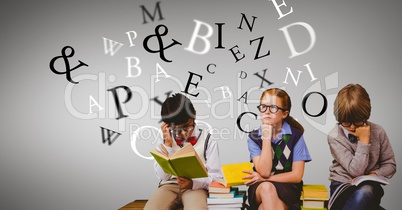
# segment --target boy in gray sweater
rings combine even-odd
[[[379,125],[368,121],[371,111],[371,105],[369,96],[365,89],[359,84],[349,84],[340,90],[334,102],[334,114],[336,119],[339,123],[332,130],[328,135],[328,142],[331,153],[334,159],[329,169],[330,173],[329,179],[331,180],[330,191],[331,197],[340,184],[350,182],[357,177],[362,175],[383,176],[390,179],[396,172],[396,164],[394,154],[390,142],[384,129]],[[359,210],[378,209],[384,192],[380,184],[376,182],[364,182],[356,187],[340,200],[337,200],[337,209],[348,209]]]

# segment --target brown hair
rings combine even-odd
[[[161,112],[162,121],[163,121],[168,124],[177,124],[175,125],[182,124],[188,122],[189,119],[195,119],[196,111],[191,101],[185,96],[181,94],[177,93],[178,94],[173,94],[172,96],[167,98],[163,103],[162,105]]]
[[[367,120],[369,119],[371,112],[371,105],[369,96],[367,92],[361,85],[357,84],[349,84],[342,88],[339,92],[334,102],[334,114],[337,121],[341,123],[344,122],[352,122]]]
[[[291,104],[291,100],[289,96],[286,91],[283,90],[278,88],[272,88],[264,91],[261,96],[260,101],[261,101],[266,94],[277,96],[282,101],[282,105],[284,110],[289,112],[288,116],[284,119],[290,126],[298,129],[303,133],[304,133],[304,129],[303,126],[292,117],[290,116]]]

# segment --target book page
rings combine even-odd
[[[183,157],[196,155],[198,156],[193,147],[191,144],[187,144],[181,148],[172,155],[171,158],[172,159],[180,157]]]
[[[387,179],[383,176],[376,176],[366,175],[362,175],[364,176],[360,176],[354,179],[354,180],[351,184],[356,186],[365,181],[375,181],[385,185],[388,185],[389,183]]]

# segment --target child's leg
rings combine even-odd
[[[287,209],[286,205],[278,196],[276,188],[271,182],[263,182],[257,187],[256,194],[256,199],[257,203],[261,203],[258,209],[267,209],[278,210]]]
[[[151,197],[146,204],[144,208],[146,210],[156,210],[154,209],[163,210],[170,210],[170,206],[172,202],[176,199],[178,191],[179,191],[179,186],[176,184],[167,184],[159,187],[154,193]]]
[[[198,189],[196,190],[187,190],[182,193],[182,197],[183,207],[184,210],[206,210],[208,209],[207,204],[207,191],[203,189]]]
[[[381,199],[384,194],[384,192],[380,184],[373,182],[366,182],[361,184],[360,184],[352,194],[348,200],[345,204],[343,209],[363,210],[374,209],[378,209],[381,201]]]

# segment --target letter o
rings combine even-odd
[[[318,92],[312,92],[308,93],[303,99],[302,104],[303,111],[308,115],[312,117],[318,117],[325,113],[326,109],[327,109],[327,105],[328,103],[326,98],[322,93]],[[317,115],[313,115],[307,112],[306,107],[306,103],[308,98],[313,94],[316,93],[320,95],[323,99],[324,100],[324,104],[322,109]]]

